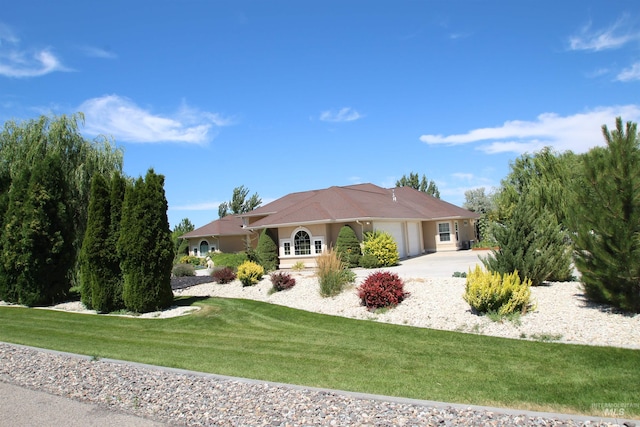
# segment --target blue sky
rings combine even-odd
[[[427,1],[256,1],[131,1],[87,2],[22,0],[5,4],[0,13],[0,121],[84,112],[86,119],[82,132],[88,138],[108,134],[125,152],[125,173],[136,178],[151,168],[164,175],[171,228],[187,217],[197,228],[217,218],[217,205],[230,199],[234,188],[243,185],[267,202],[292,192],[369,182],[388,188],[413,171],[437,182],[443,199],[462,206],[465,189],[498,187],[516,156],[548,146],[580,153],[603,143],[600,126],[612,127],[616,116],[640,123],[640,4],[636,1]]]

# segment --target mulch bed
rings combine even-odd
[[[215,280],[210,276],[207,275],[203,276],[193,276],[171,277],[171,286],[173,290],[182,289],[201,284],[209,283]]]

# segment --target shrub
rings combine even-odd
[[[273,290],[277,292],[289,289],[293,287],[296,283],[295,278],[291,277],[289,274],[281,272],[276,272],[269,275],[273,286]]]
[[[382,231],[365,232],[365,239],[363,245],[363,255],[374,255],[378,261],[378,267],[388,267],[396,265],[399,259],[397,244],[394,239],[389,233]]]
[[[371,310],[380,308],[396,306],[403,301],[407,295],[404,291],[404,284],[397,274],[388,272],[375,272],[369,275],[358,289],[358,296],[364,306]]]
[[[173,276],[178,277],[191,276],[195,276],[195,269],[193,265],[191,264],[177,264],[173,267],[172,272]]]
[[[457,271],[453,273],[452,277],[457,278],[466,278],[468,273],[464,272]]]
[[[336,252],[341,260],[346,263],[347,267],[358,267],[361,254],[361,250],[360,243],[353,229],[349,225],[344,225],[339,232],[336,243]]]
[[[221,268],[216,268],[212,271],[211,276],[217,283],[222,284],[226,284],[231,282],[236,279],[236,275],[232,269],[228,267],[219,267]]]
[[[248,260],[247,254],[244,252],[231,253],[213,252],[209,252],[208,255],[212,260],[216,266],[225,267],[229,267],[235,271],[242,263]]]
[[[198,257],[194,256],[186,255],[179,258],[179,264],[190,264],[194,266],[200,266],[201,264],[202,259]]]
[[[241,282],[245,286],[250,286],[254,285],[259,282],[264,274],[264,270],[262,266],[252,261],[246,261],[238,267],[237,277]]]
[[[355,276],[351,270],[345,268],[345,264],[338,257],[335,251],[329,249],[316,258],[317,274],[319,278],[320,288],[320,294],[324,297],[328,297],[337,295],[342,292],[345,286],[355,280]]]
[[[305,269],[305,266],[303,262],[299,261],[298,261],[290,268],[295,271],[300,271]]]
[[[365,254],[360,257],[359,264],[362,267],[367,269],[378,268],[379,266],[379,262],[377,257],[371,254]]]
[[[265,228],[260,235],[255,252],[259,263],[263,267],[265,271],[274,271],[278,266],[278,248],[271,236],[270,236]]]
[[[467,276],[465,291],[463,298],[472,308],[481,313],[496,313],[501,316],[506,316],[518,312],[524,315],[530,306],[530,293],[531,281],[525,278],[522,282],[517,272],[501,274],[496,272],[484,271],[477,265],[474,271],[470,270]]]

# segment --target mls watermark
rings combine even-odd
[[[606,417],[617,418],[625,416],[625,413],[628,413],[631,408],[640,408],[640,403],[622,402],[608,402],[606,403],[592,403],[591,408],[600,412]]]

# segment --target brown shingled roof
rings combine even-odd
[[[242,219],[236,216],[229,215],[217,220],[216,220],[185,234],[179,237],[185,239],[199,237],[220,236],[247,235],[251,233],[249,230],[242,228]]]
[[[267,216],[251,224],[251,228],[262,228],[282,226],[295,224],[335,222],[363,219],[429,220],[457,218],[479,218],[477,214],[441,200],[409,187],[400,187],[392,189],[385,189],[372,184],[361,184],[341,187],[334,186],[324,189],[290,194],[241,216]]]
[[[370,183],[339,187],[335,186],[324,189],[292,193],[247,213],[237,216],[230,215],[212,222],[179,237],[182,238],[240,235],[250,234],[250,230],[242,228],[242,217],[264,217],[251,224],[252,229],[266,228],[300,224],[382,219],[401,220],[430,220],[464,218],[479,218],[478,214],[459,207],[409,187],[401,187],[386,189]]]

